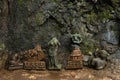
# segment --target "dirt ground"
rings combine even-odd
[[[96,70],[88,68],[82,68],[84,69],[74,70],[68,70],[54,71],[50,71],[46,70],[44,71],[28,70],[16,70],[12,71],[2,70],[0,72],[0,80],[120,80],[120,69],[118,72],[118,69],[106,68],[102,70]]]

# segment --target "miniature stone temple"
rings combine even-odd
[[[83,63],[83,56],[80,50],[79,46],[82,40],[80,35],[76,33],[76,34],[71,35],[72,44],[71,42],[72,51],[70,55],[69,55],[67,60],[66,69],[79,69],[83,67],[82,61]]]
[[[43,51],[42,50],[41,46],[37,45],[35,48],[30,50],[26,53],[25,53],[24,57],[25,55],[26,60],[24,62],[24,69],[30,69],[41,70],[45,70],[46,68],[46,64],[44,58],[45,60],[45,55]]]
[[[82,63],[83,57],[82,53],[81,53],[80,49],[76,48],[78,49],[73,50],[73,51],[69,56],[67,60],[67,64],[66,69],[79,69],[83,67]]]

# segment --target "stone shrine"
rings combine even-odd
[[[33,49],[28,50],[23,52],[17,53],[16,52],[13,56],[12,54],[11,56],[8,60],[7,69],[9,70],[22,69],[37,70],[45,70],[46,69],[45,56],[44,51],[43,53],[42,49],[40,45],[35,45],[37,46]]]
[[[80,50],[81,49],[76,48],[78,49],[73,50],[73,51],[69,56],[67,60],[66,70],[67,69],[81,69],[83,66],[83,62],[82,64],[83,60],[83,56]]]
[[[46,64],[44,58],[45,60],[45,55],[43,51],[42,50],[41,46],[37,45],[34,49],[29,50],[24,56],[26,57],[26,61],[25,59],[24,63],[23,67],[24,65],[24,69],[28,69],[39,70],[45,70],[46,68]]]

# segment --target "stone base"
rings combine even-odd
[[[10,65],[6,68],[9,70],[14,70],[23,69],[23,63],[19,63],[18,65]]]
[[[44,61],[39,61],[33,62],[25,61],[24,64],[24,69],[33,70],[45,70],[46,69],[46,65]]]
[[[55,67],[50,67],[47,69],[52,70],[61,70],[62,67],[61,64],[59,64]]]
[[[82,61],[67,61],[66,69],[79,69],[83,68],[83,66]]]
[[[22,66],[20,65],[16,66],[10,66],[9,65],[8,70],[14,70],[23,69],[23,64]]]

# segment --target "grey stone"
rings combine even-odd
[[[111,59],[120,59],[120,49],[119,49],[117,50],[116,51],[116,52],[108,57]]]
[[[114,44],[118,44],[118,39],[117,39],[115,34],[114,31],[109,31],[105,33],[104,32],[102,37],[103,39],[104,40],[110,43]]]
[[[116,45],[111,44],[106,41],[101,41],[100,44],[102,48],[103,49],[107,51],[111,54],[111,53],[115,53],[115,52],[118,48],[118,46]]]
[[[105,67],[107,63],[106,61],[102,60],[99,58],[93,58],[91,65],[94,66],[92,67],[99,70],[104,68],[105,68]]]
[[[87,28],[88,28],[90,32],[97,33],[98,33],[98,27],[96,26],[88,25]]]

